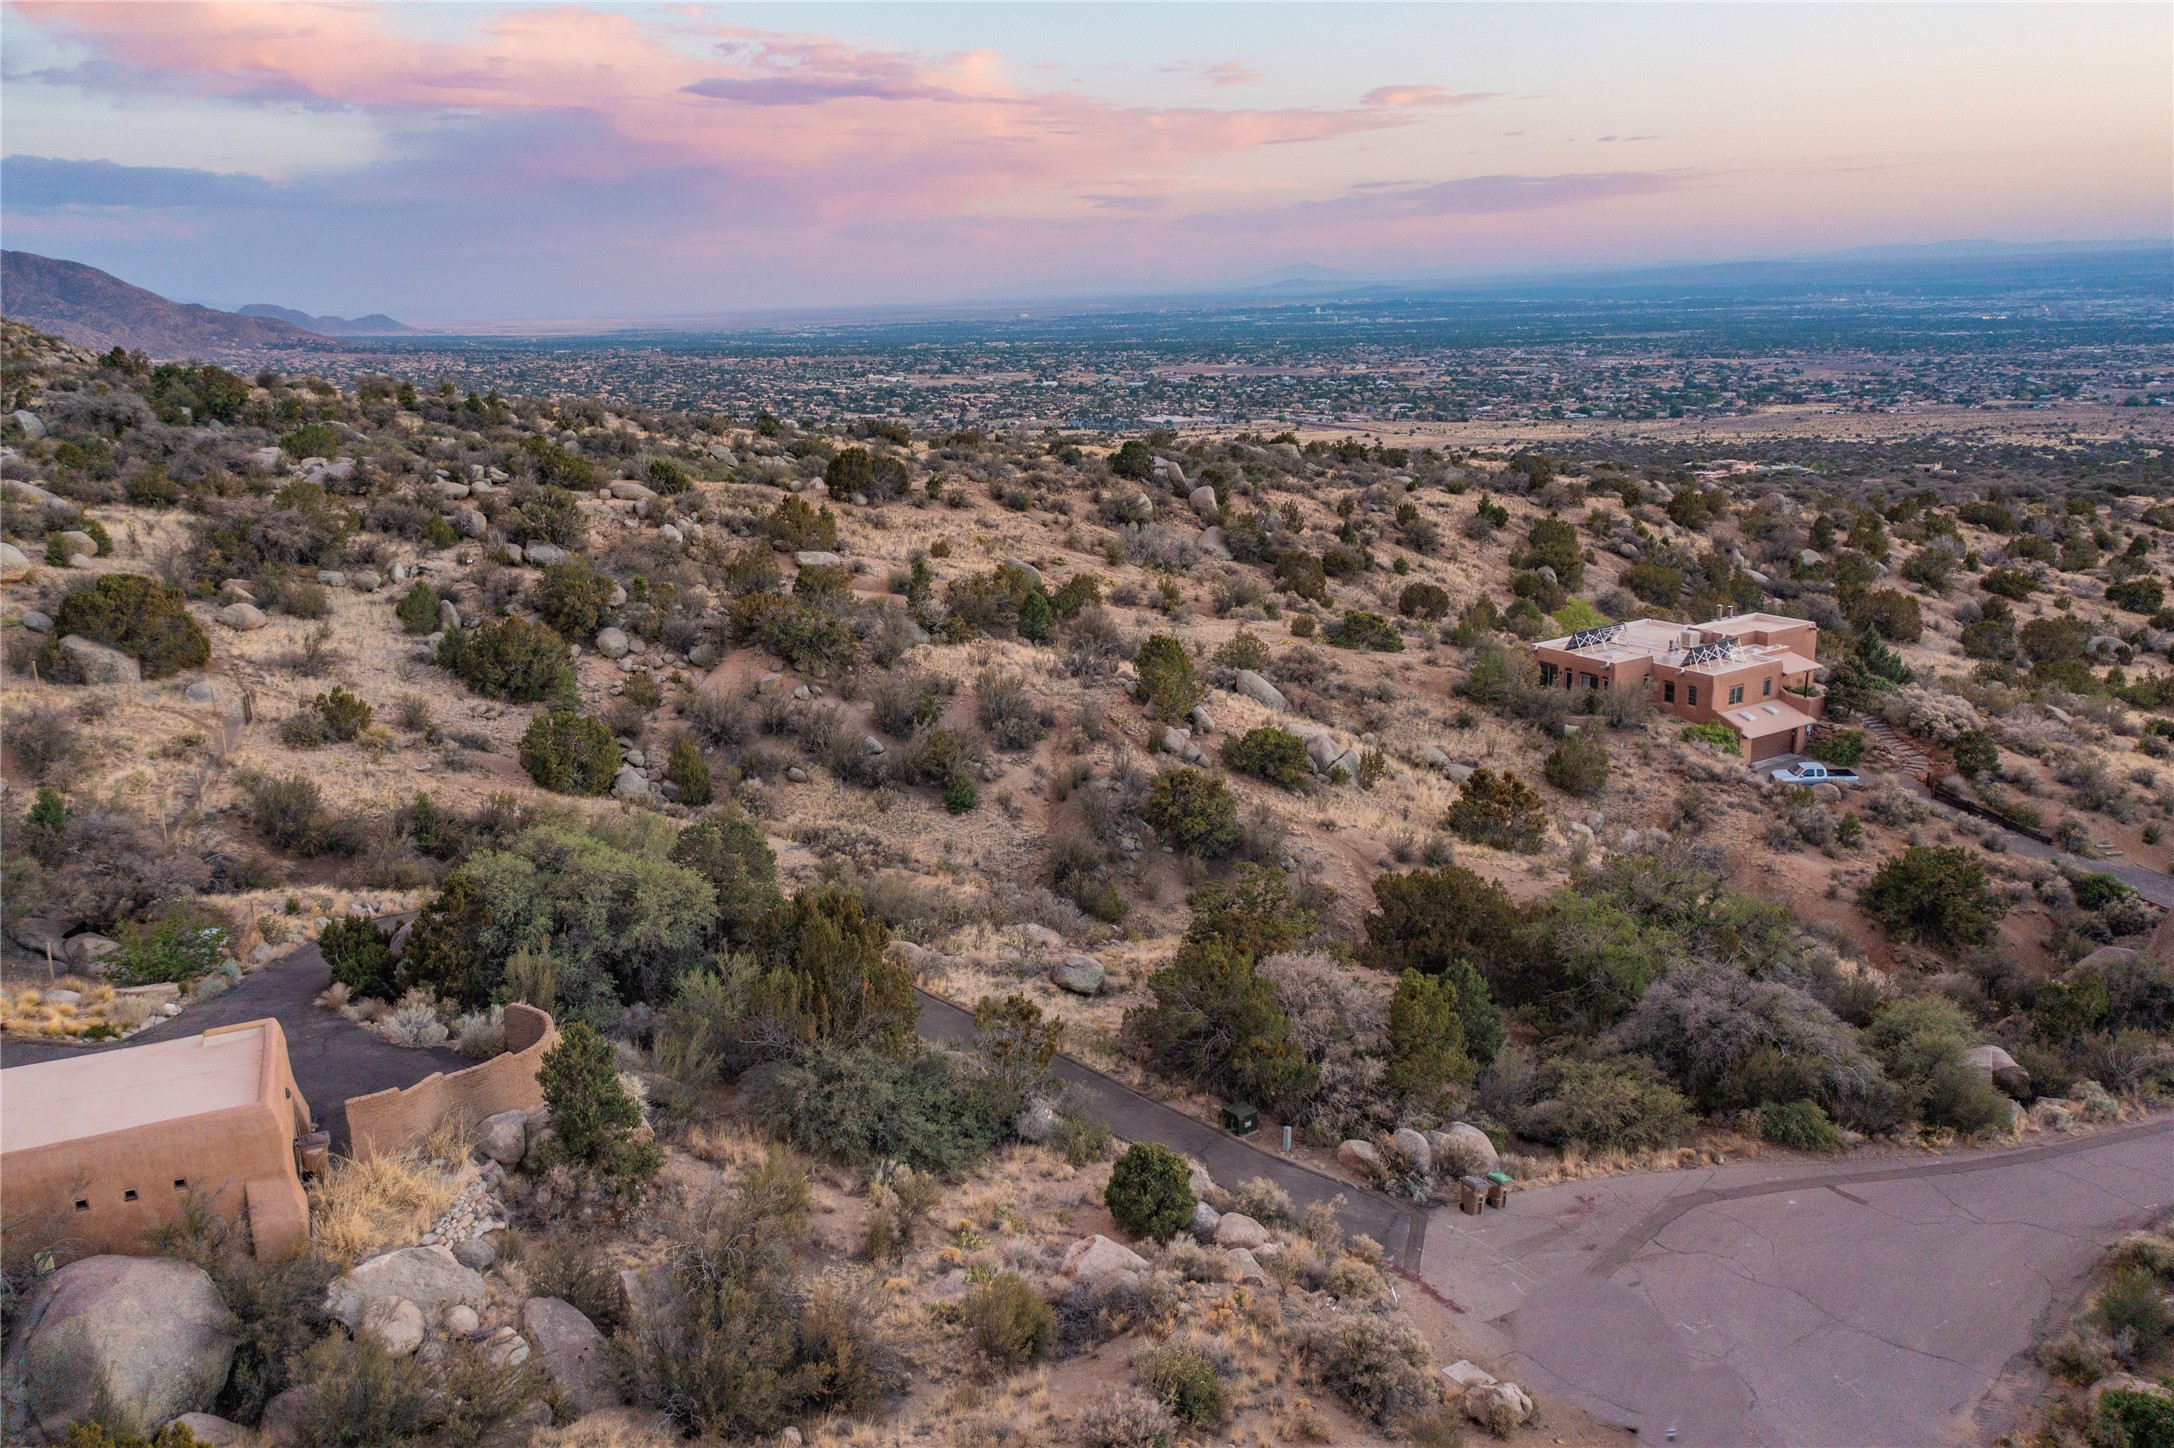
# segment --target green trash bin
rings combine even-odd
[[[1227,1103],[1222,1110],[1222,1122],[1226,1130],[1235,1135],[1244,1136],[1252,1133],[1258,1129],[1259,1122],[1257,1110],[1249,1104],[1239,1103]]]

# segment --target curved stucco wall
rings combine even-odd
[[[469,1068],[448,1074],[435,1074],[407,1088],[396,1088],[349,1099],[345,1104],[352,1154],[357,1158],[405,1150],[424,1143],[443,1122],[458,1120],[473,1123],[507,1110],[535,1110],[544,1103],[536,1075],[543,1056],[559,1039],[550,1014],[518,1002],[505,1008],[504,1026],[508,1052]]]

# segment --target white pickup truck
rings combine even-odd
[[[1771,776],[1775,781],[1787,784],[1804,785],[1827,783],[1845,787],[1861,784],[1861,779],[1856,771],[1813,761],[1805,761],[1771,771]]]

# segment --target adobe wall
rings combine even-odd
[[[544,1103],[536,1075],[542,1057],[559,1039],[552,1018],[541,1010],[519,1003],[506,1006],[503,1024],[508,1052],[469,1068],[449,1074],[437,1073],[405,1089],[396,1088],[350,1099],[345,1103],[352,1153],[357,1159],[409,1149],[424,1142],[447,1120],[463,1120],[471,1124],[506,1110],[535,1110]]]

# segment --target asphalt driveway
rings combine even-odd
[[[1747,1445],[1923,1445],[1989,1442],[2005,1430],[2038,1382],[2027,1355],[2043,1329],[2071,1308],[2082,1277],[2117,1237],[2174,1205],[2174,1117],[2011,1151],[1892,1158],[1860,1165],[1759,1163],[1567,1183],[1514,1194],[1509,1210],[1476,1217],[1436,1212],[1424,1244],[1420,1274],[1494,1357],[1499,1372],[1635,1431],[1641,1440],[1743,1448]]]
[[[123,1041],[85,1048],[0,1038],[0,1067],[12,1067],[84,1053],[124,1049],[165,1039],[195,1035],[213,1027],[270,1017],[279,1021],[286,1036],[291,1068],[320,1128],[330,1133],[335,1151],[346,1151],[349,1137],[343,1105],[347,1099],[389,1088],[408,1086],[434,1073],[455,1071],[476,1063],[449,1049],[410,1049],[396,1046],[314,1002],[329,983],[329,969],[316,946],[311,943],[262,968],[217,997],[190,1005],[179,1015]]]

